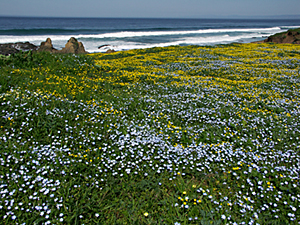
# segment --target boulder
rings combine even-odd
[[[58,52],[61,53],[67,53],[80,54],[84,54],[89,52],[86,52],[84,47],[82,43],[83,42],[78,42],[77,38],[71,37],[63,49]]]
[[[39,52],[44,51],[52,52],[54,53],[58,51],[58,50],[54,48],[52,44],[52,40],[49,38],[47,38],[46,42],[41,42],[40,46],[38,50]]]

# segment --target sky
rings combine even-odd
[[[0,16],[27,16],[58,17],[109,17],[152,18],[230,18],[269,17],[275,17],[284,18],[280,16],[298,15],[300,19],[300,0],[147,0],[149,1],[141,0],[50,0],[0,0]]]

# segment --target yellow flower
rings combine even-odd
[[[146,212],[144,214],[145,217],[148,217],[149,214]]]
[[[241,168],[239,167],[234,167],[231,169],[235,170],[239,170]]]
[[[183,191],[183,194],[186,195],[186,191]]]
[[[196,185],[191,186],[194,188],[196,188]]]

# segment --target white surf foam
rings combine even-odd
[[[224,33],[231,33],[238,32],[255,33],[259,32],[264,33],[269,33],[280,32],[282,28],[278,27],[275,27],[271,28],[264,28],[242,29],[207,29],[201,30],[179,31],[158,31],[136,32],[126,32],[128,31],[122,32],[110,33],[91,35],[79,35],[76,37],[81,38],[100,38],[98,39],[105,38],[129,38],[133,37],[152,36],[161,36],[180,35],[199,34],[203,34]]]
[[[128,38],[132,37],[153,36],[179,35],[198,34],[223,33],[244,32],[249,33],[272,33],[281,31],[281,27],[273,27],[271,28],[262,28],[240,29],[207,29],[201,30],[179,31],[164,31],[132,32],[118,32],[114,33],[94,34],[90,34],[68,35],[38,35],[24,36],[4,35],[0,35],[0,43],[5,43],[21,41],[37,42],[38,41],[45,41],[47,37],[51,37],[52,41],[68,40],[72,36],[78,39],[80,38],[83,39],[94,38],[98,39],[105,38]]]
[[[200,37],[202,36],[196,37],[184,37],[168,42],[151,44],[147,43],[129,42],[125,42],[120,39],[110,42],[110,46],[106,48],[101,49],[97,49],[97,44],[92,42],[86,42],[86,47],[87,51],[92,52],[104,52],[108,49],[113,49],[117,51],[133,49],[147,48],[158,47],[164,47],[174,45],[202,45],[219,44],[223,44],[235,42],[251,42],[255,38],[256,40],[263,39],[264,34],[258,33],[249,33],[251,34],[231,35],[225,34],[210,36]]]

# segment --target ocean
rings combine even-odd
[[[0,17],[0,44],[5,43],[24,42],[28,41],[36,45],[40,45],[40,43],[50,37],[55,48],[62,49],[70,38],[74,37],[83,43],[85,49],[89,52],[104,52],[108,49],[113,49],[117,51],[142,48],[161,47],[176,45],[210,45],[231,43],[236,42],[245,43],[263,40],[268,36],[294,28],[300,27],[300,19],[283,19],[279,20],[269,19],[173,19],[105,18],[41,18],[19,17]],[[99,49],[100,46],[105,46]]]

